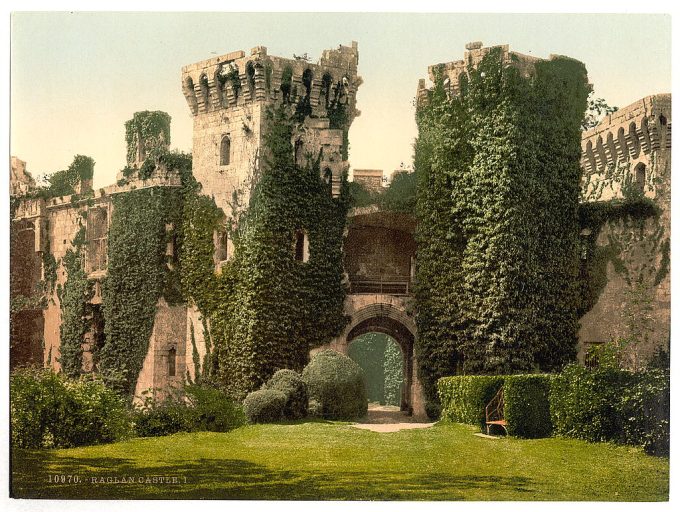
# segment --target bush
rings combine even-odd
[[[323,414],[322,404],[317,400],[310,400],[308,408],[308,416],[314,418],[322,418]]]
[[[307,386],[309,398],[318,401],[321,405],[321,416],[328,419],[349,420],[364,416],[367,412],[368,402],[363,372],[357,363],[348,357],[331,350],[323,350],[316,354],[303,370],[302,377]]]
[[[138,411],[135,416],[135,426],[136,434],[141,437],[152,437],[169,435],[179,432],[191,430],[191,423],[187,406],[174,397],[161,402],[150,400],[146,403],[143,409]]]
[[[13,446],[21,448],[59,448],[111,442],[129,435],[131,431],[130,415],[124,401],[100,381],[86,378],[71,380],[48,369],[23,368],[13,372],[10,379],[11,437]]]
[[[670,380],[668,372],[656,369],[635,373],[635,384],[623,390],[621,401],[622,413],[624,420],[623,433],[626,444],[640,445],[648,454],[663,455],[669,455],[670,429]]]
[[[504,394],[504,415],[507,422],[507,431],[509,435],[527,438],[537,438],[549,436],[552,430],[549,399],[551,376],[544,374],[536,374],[532,375],[515,375],[505,376],[503,384]]]
[[[245,418],[242,408],[231,400],[225,393],[216,388],[198,385],[187,385],[182,390],[178,391],[162,401],[150,399],[146,401],[142,409],[137,412],[135,419],[137,435],[143,437],[163,436],[179,432],[205,431],[226,432],[244,424]]]
[[[293,370],[283,369],[276,372],[268,382],[263,387],[263,389],[271,389],[283,392],[286,396],[286,402],[283,413],[284,418],[293,420],[304,418],[307,414],[309,403],[306,385],[299,374]]]
[[[551,417],[555,434],[592,441],[608,441],[623,442],[623,420],[621,406],[621,396],[624,389],[633,383],[632,373],[613,367],[601,367],[589,369],[579,365],[570,365],[564,369],[562,373],[555,376],[551,386],[550,397]]]
[[[190,427],[192,431],[226,432],[245,424],[246,419],[242,407],[222,391],[214,387],[195,385],[187,385],[184,389],[188,402]]]
[[[605,366],[591,369],[572,364],[553,380],[550,393],[551,413],[555,434],[592,441],[609,441],[642,446],[648,454],[666,455],[669,451],[670,395],[669,372],[656,369],[633,372]]]
[[[287,399],[286,394],[280,391],[273,389],[263,389],[249,393],[246,397],[243,404],[244,410],[247,420],[251,423],[269,423],[279,421],[283,418],[283,414]]]
[[[446,377],[439,379],[437,385],[441,406],[441,418],[450,421],[477,425],[484,430],[486,421],[485,408],[495,395],[503,383],[503,376],[474,376],[458,376]]]

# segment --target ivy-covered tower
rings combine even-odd
[[[481,42],[468,43],[463,60],[430,66],[429,75],[435,86],[428,88],[422,79],[417,90],[419,138],[416,145],[415,164],[418,175],[418,326],[421,373],[429,399],[435,399],[435,382],[440,377],[457,373],[509,373],[556,369],[576,358],[578,290],[578,207],[581,171],[579,165],[581,126],[590,89],[584,64],[573,59],[556,55],[544,60],[510,51],[508,46],[484,47]]]
[[[309,62],[307,56],[288,58],[269,56],[265,47],[254,47],[248,56],[241,50],[182,68],[182,88],[194,120],[193,143],[193,176],[201,186],[197,196],[185,206],[185,216],[193,227],[184,237],[183,284],[190,303],[187,316],[194,366],[189,368],[190,378],[214,378],[235,397],[241,398],[258,387],[280,368],[303,370],[311,349],[326,343],[345,327],[342,246],[348,204],[344,186],[348,167],[348,130],[358,113],[355,96],[362,79],[357,75],[358,47],[355,41],[352,45],[324,51],[316,65]]]
[[[360,113],[356,108],[356,92],[363,80],[357,75],[358,45],[354,41],[350,46],[341,46],[337,49],[325,50],[316,64],[310,63],[306,55],[283,58],[268,55],[266,46],[254,47],[248,56],[244,51],[237,51],[182,67],[182,90],[194,119],[193,136],[193,174],[202,185],[203,193],[214,198],[218,207],[229,212],[234,192],[242,192],[241,205],[246,199],[260,166],[266,107],[278,104],[294,105],[300,120],[304,120],[302,127],[293,133],[296,157],[301,164],[307,157],[320,158],[321,171],[328,174],[333,183],[333,192],[337,195],[342,174],[347,168],[347,133],[353,120]]]

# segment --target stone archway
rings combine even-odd
[[[409,413],[413,412],[411,401],[411,391],[413,380],[413,350],[414,336],[405,326],[398,321],[388,317],[374,316],[362,321],[353,328],[351,330],[347,336],[346,341],[348,348],[351,343],[363,335],[372,332],[377,332],[385,334],[391,337],[397,344],[400,348],[402,355],[402,364],[404,383],[401,394],[400,401],[400,409]]]
[[[410,413],[415,417],[420,418],[426,417],[421,386],[417,376],[416,353],[414,347],[416,339],[416,329],[415,322],[406,312],[407,297],[397,297],[389,295],[357,295],[349,294],[345,303],[345,313],[352,319],[342,334],[334,339],[326,346],[321,348],[329,348],[348,355],[350,343],[362,335],[371,332],[379,332],[391,336],[397,343],[401,349],[404,362],[403,369],[405,384],[402,392],[401,409]]]

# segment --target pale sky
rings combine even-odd
[[[671,19],[669,15],[543,14],[535,15],[491,14],[353,14],[319,13],[315,14],[159,13],[14,13],[11,22],[11,154],[24,160],[33,176],[66,168],[76,153],[95,158],[95,188],[115,183],[115,173],[125,165],[124,122],[139,110],[164,110],[172,116],[172,148],[191,152],[192,119],[181,91],[181,66],[240,49],[247,52],[256,45],[267,46],[269,54],[285,57],[307,53],[313,62],[327,49],[356,40],[359,45],[359,73],[364,81],[357,94],[357,106],[362,112],[350,129],[350,163],[353,168],[375,168],[387,171],[412,163],[412,146],[416,133],[413,103],[419,78],[427,78],[427,65],[461,59],[467,42],[479,40],[486,46],[509,43],[511,50],[546,58],[552,53],[575,57],[586,64],[596,95],[621,108],[647,95],[671,91]]]

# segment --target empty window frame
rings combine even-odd
[[[168,352],[168,376],[172,377],[176,376],[176,350],[173,346]]]
[[[86,232],[87,236],[86,269],[88,273],[106,270],[107,264],[107,247],[108,225],[108,212],[106,208],[93,208],[88,211]]]
[[[294,260],[304,263],[308,261],[309,257],[309,243],[307,233],[302,229],[296,229],[294,237]]]
[[[229,135],[224,135],[221,140],[220,147],[220,165],[225,166],[229,165],[231,160],[231,143]]]

